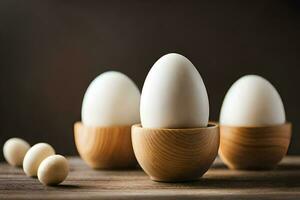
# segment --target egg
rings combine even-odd
[[[135,84],[130,78],[123,74],[119,72],[113,71],[109,71],[104,73],[100,75],[92,81],[87,90],[84,96],[82,107],[82,123],[87,126],[114,126],[131,125],[140,122],[139,112],[140,100],[140,93],[138,88]]]
[[[23,160],[26,153],[30,147],[30,145],[24,140],[20,138],[12,138],[8,140],[4,143],[3,150],[4,157],[9,164],[13,166],[22,166]]]
[[[276,125],[285,123],[285,112],[283,104],[280,96],[277,91],[272,84],[261,76],[253,75],[247,75],[242,77],[233,84],[227,93],[223,102],[220,114],[220,125],[241,126],[263,126]]]
[[[46,143],[38,143],[30,148],[27,152],[24,158],[23,163],[23,169],[26,175],[29,176],[33,176],[31,177],[37,176],[37,171],[40,164],[43,160],[49,156],[54,155],[55,153],[54,149],[48,144]]]
[[[69,165],[67,160],[64,156],[60,155],[52,155],[43,160],[40,165],[38,169],[38,177],[39,181],[45,185],[56,185],[64,181],[66,178],[69,172]]]
[[[209,105],[207,92],[203,81],[199,73],[193,64],[185,57],[176,53],[170,53],[160,58],[153,66],[149,72],[144,83],[141,96],[140,112],[141,122],[142,126],[146,128],[184,128],[207,127],[209,116]]]

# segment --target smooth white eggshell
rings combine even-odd
[[[66,178],[69,172],[69,165],[67,160],[64,156],[58,155],[53,155],[44,159],[41,163],[38,169],[38,177],[39,181],[45,185],[56,185],[64,181]]]
[[[91,126],[103,126],[126,125],[131,125],[140,122],[139,112],[140,98],[140,93],[138,88],[132,80],[125,75],[119,72],[111,71],[102,74],[92,81],[87,90],[84,96],[82,107],[82,121],[84,125]]]
[[[27,152],[24,158],[23,163],[23,169],[26,175],[29,176],[37,176],[37,171],[40,164],[43,160],[49,156],[54,155],[55,153],[54,149],[48,144],[46,143],[38,143],[30,148]]]
[[[3,150],[4,157],[9,164],[13,166],[22,166],[23,160],[26,153],[29,150],[30,146],[26,141],[20,138],[12,138],[8,140],[4,143]]]
[[[209,105],[207,92],[202,79],[199,73],[192,63],[185,57],[179,54],[171,53],[160,58],[153,66],[149,72],[144,83],[141,96],[140,114],[142,126],[148,128],[190,128],[203,127],[207,126],[209,117]]]
[[[277,91],[272,84],[265,79],[259,76],[255,75],[247,75],[242,77],[234,83],[227,93],[223,102],[220,115],[220,124],[234,126],[264,126],[281,124],[285,123],[285,112],[283,104],[280,96]]]

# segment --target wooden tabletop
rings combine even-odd
[[[238,171],[228,170],[218,158],[212,167],[199,181],[186,183],[161,183],[151,181],[144,172],[140,170],[120,171],[98,171],[88,168],[79,157],[69,157],[71,169],[69,176],[61,185],[54,187],[44,186],[36,179],[30,178],[25,176],[22,169],[9,166],[5,163],[0,163],[0,199],[102,199],[170,199],[267,199],[300,199],[300,156],[289,157],[285,158],[275,170],[269,171]]]

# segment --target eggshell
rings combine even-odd
[[[103,126],[126,125],[131,125],[140,122],[139,112],[140,98],[140,93],[138,88],[130,78],[120,72],[110,71],[111,72],[106,72],[98,76],[89,86],[85,94],[82,105],[82,121],[84,125],[91,126]]]
[[[265,79],[259,76],[255,75],[247,75],[242,77],[234,83],[227,93],[223,102],[220,115],[220,124],[234,126],[264,126],[281,124],[285,123],[285,112],[283,104],[280,96],[272,84]]]
[[[40,164],[44,159],[51,155],[54,155],[55,153],[54,149],[48,144],[44,143],[38,143],[30,148],[27,152],[24,158],[23,163],[23,169],[24,171],[27,176],[37,176],[37,171]]]
[[[8,140],[4,143],[3,150],[4,157],[9,164],[13,166],[22,166],[23,160],[26,153],[30,147],[30,145],[24,140],[20,138],[12,138]]]
[[[38,169],[38,177],[39,181],[45,185],[56,185],[64,181],[66,178],[69,172],[69,165],[67,160],[64,156],[58,155],[53,155],[44,159],[41,163]]]
[[[188,128],[203,127],[207,126],[209,115],[209,103],[206,89],[202,79],[199,73],[192,63],[185,57],[179,54],[171,53],[160,58],[153,66],[149,72],[144,83],[141,98],[140,113],[142,126],[148,128]]]

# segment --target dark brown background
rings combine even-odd
[[[74,121],[80,120],[81,102],[86,88],[91,80],[101,73],[108,70],[118,70],[132,78],[141,88],[147,72],[159,57],[170,52],[178,52],[188,57],[199,70],[205,82],[210,97],[211,119],[217,120],[223,97],[232,83],[241,76],[247,74],[259,74],[271,81],[281,94],[286,108],[287,119],[294,123],[293,139],[289,154],[300,154],[299,130],[300,120],[298,115],[300,99],[299,89],[300,75],[300,4],[295,1],[274,0],[248,1],[84,1],[29,1],[1,0],[0,5],[0,87],[1,91],[0,104],[0,144],[10,137],[16,136],[24,138],[32,144],[43,141],[50,142],[60,154],[76,154],[72,130]]]

